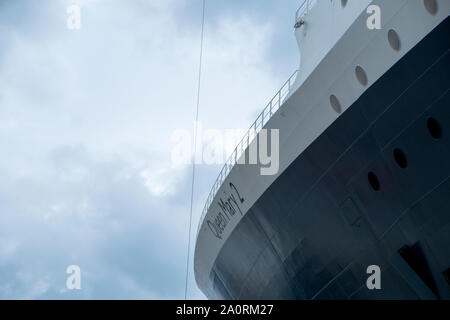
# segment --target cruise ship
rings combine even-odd
[[[194,272],[197,285],[208,298],[233,300],[297,299],[301,300],[450,299],[450,39],[450,0],[299,0],[299,10],[293,15],[293,28],[300,52],[300,67],[264,109],[224,166],[212,188],[199,223],[194,254]],[[250,148],[267,132],[279,129],[279,168],[275,175],[261,175],[262,164],[245,164]]]

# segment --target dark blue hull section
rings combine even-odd
[[[450,22],[447,18],[373,85],[291,164],[260,198],[243,218],[221,250],[210,276],[217,296],[209,298],[240,299],[450,299],[450,91],[450,58],[449,54]],[[381,267],[381,290],[370,290],[366,287],[367,269],[371,264]]]

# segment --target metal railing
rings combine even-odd
[[[296,12],[295,28],[298,28],[305,23],[304,19],[303,18],[307,15],[309,14],[311,8],[316,4],[317,0],[304,0],[303,2]]]
[[[292,82],[298,71],[297,69],[289,78],[282,87],[262,111],[244,136],[240,141],[224,165],[219,174],[210,192],[206,201],[199,223],[197,233],[198,234],[206,214],[209,208],[212,203],[217,192],[226,178],[245,151],[253,141],[264,126],[270,119],[275,112],[281,107],[286,97],[290,91]]]

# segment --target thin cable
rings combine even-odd
[[[185,295],[184,299],[187,300],[188,283],[189,275],[190,250],[191,244],[192,215],[193,211],[193,200],[194,192],[195,172],[196,166],[195,159],[197,144],[197,129],[199,114],[200,95],[202,66],[203,52],[204,27],[205,23],[205,4],[206,0],[203,0],[202,13],[202,23],[201,34],[200,53],[199,64],[198,77],[197,100],[195,121],[194,130],[194,147],[192,167],[192,175],[191,190],[190,205],[189,228],[188,240],[187,253],[186,274],[185,291]]]

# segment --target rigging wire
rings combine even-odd
[[[189,229],[188,236],[187,255],[186,268],[185,291],[184,299],[187,300],[188,283],[189,275],[190,250],[191,244],[192,217],[193,213],[193,201],[195,181],[195,172],[196,166],[195,159],[197,144],[197,136],[200,98],[201,80],[203,53],[204,28],[205,22],[205,6],[206,0],[203,0],[202,11],[202,19],[201,36],[200,49],[199,66],[198,73],[197,96],[197,100],[195,121],[194,128],[194,142],[192,168],[191,194],[190,201]]]

